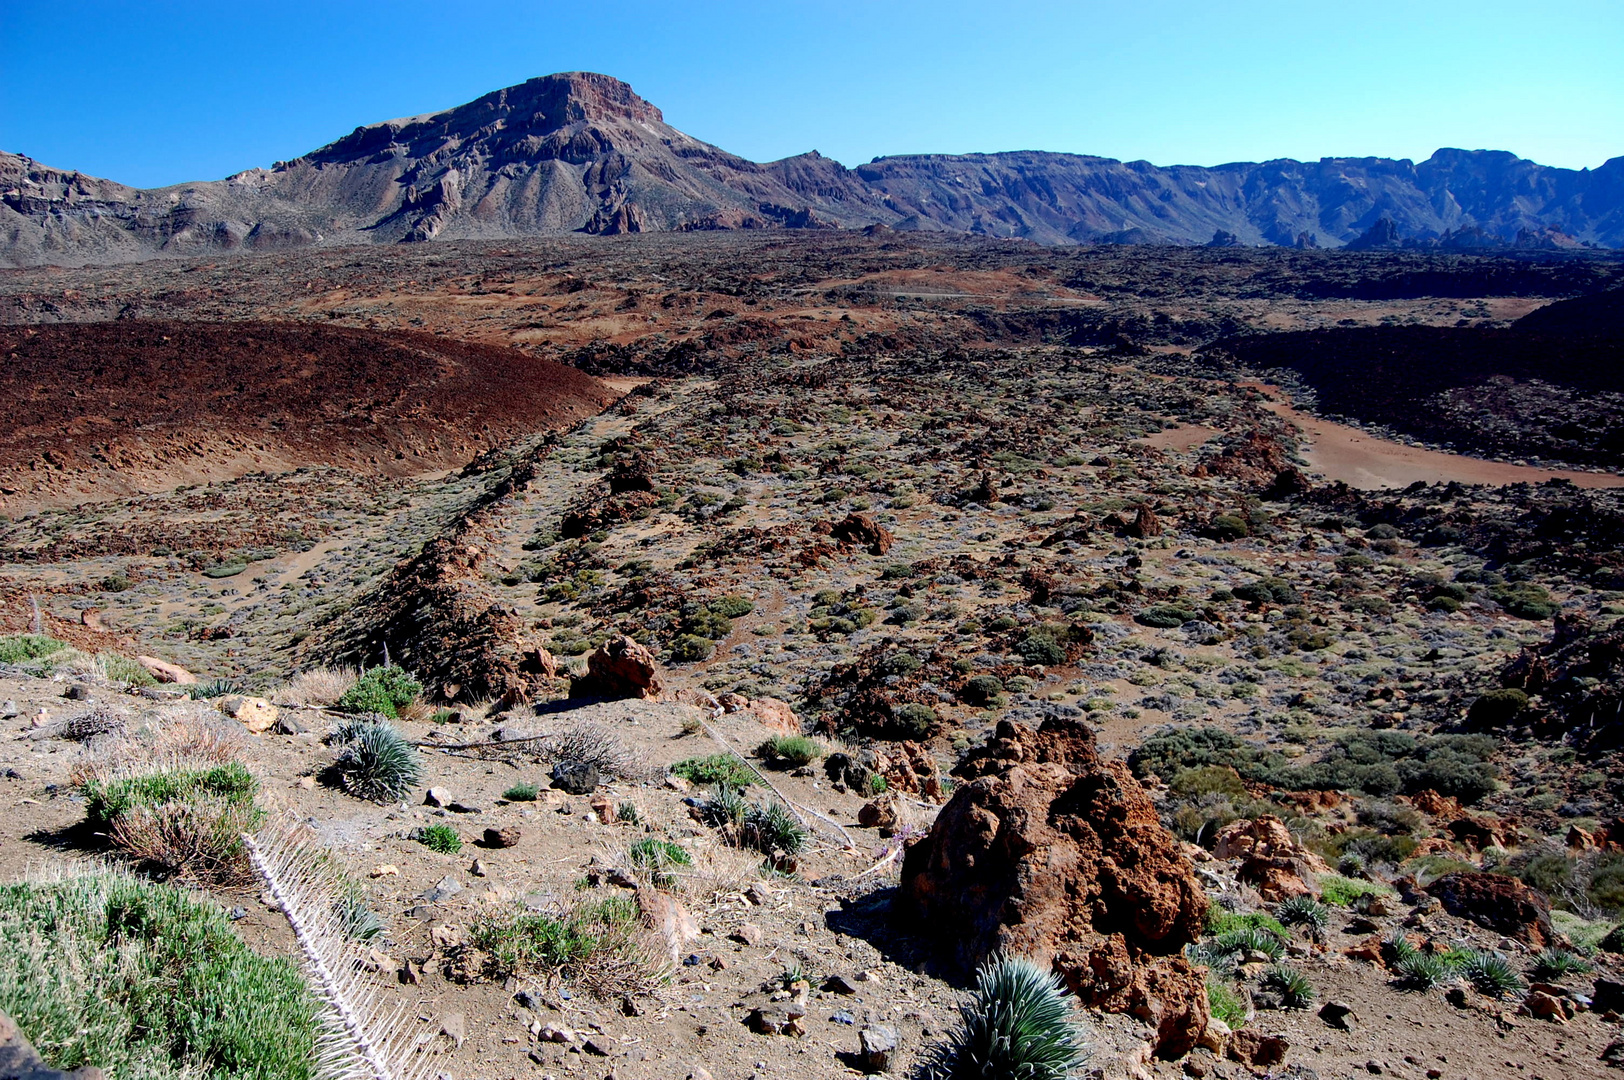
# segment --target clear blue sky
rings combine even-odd
[[[688,133],[759,161],[816,149],[851,166],[882,154],[1050,149],[1169,164],[1352,155],[1423,158],[1440,146],[1505,149],[1544,163],[1578,169],[1624,153],[1624,0],[1285,2],[1146,0],[1130,2],[872,2],[646,3],[635,0],[553,2],[216,0],[211,3],[93,3],[0,0],[0,149],[141,186],[211,178],[305,153],[365,123],[446,108],[536,75],[583,68],[622,77]]]

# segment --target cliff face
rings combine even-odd
[[[1341,246],[1379,230],[1367,244],[1456,242],[1457,246],[1492,246],[1524,239],[1624,246],[1624,157],[1591,171],[1555,170],[1502,152],[1441,150],[1422,164],[1376,158],[1240,163],[1205,169],[1042,152],[884,157],[852,170],[814,153],[758,165],[666,125],[661,112],[617,79],[579,72],[541,77],[439,113],[368,125],[303,157],[219,180],[144,190],[48,167],[22,156],[0,153],[0,265],[103,263],[205,251],[262,250],[317,244],[496,238],[580,231],[605,234],[692,229],[860,227],[877,223],[904,229],[953,230],[1048,243],[1207,243],[1220,234],[1230,243]]]

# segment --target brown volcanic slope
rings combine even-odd
[[[340,465],[374,473],[406,475],[462,464],[492,445],[534,431],[567,426],[596,413],[617,396],[607,385],[582,372],[508,348],[462,342],[426,334],[291,324],[131,321],[0,328],[0,507],[72,504],[93,497],[166,489],[180,483],[314,464]]]

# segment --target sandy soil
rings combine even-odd
[[[1363,489],[1400,488],[1418,481],[1432,483],[1456,481],[1467,484],[1541,483],[1554,479],[1565,479],[1582,488],[1607,488],[1624,486],[1623,475],[1513,465],[1414,447],[1374,437],[1358,429],[1321,419],[1291,406],[1277,387],[1259,387],[1272,397],[1265,407],[1300,427],[1308,444],[1302,452],[1314,473]],[[1177,431],[1160,434],[1177,435]]]

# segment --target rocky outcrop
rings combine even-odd
[[[573,697],[658,698],[663,688],[657,663],[649,649],[626,635],[617,635],[598,647],[588,658],[588,674],[574,681],[570,692]]]
[[[830,526],[829,535],[839,543],[863,546],[873,555],[884,555],[893,545],[893,535],[867,513],[853,512],[844,519]]]
[[[1549,904],[1544,896],[1515,879],[1494,874],[1474,871],[1460,871],[1440,878],[1427,887],[1427,891],[1439,900],[1449,913],[1523,942],[1536,950],[1554,941],[1555,933],[1549,915]]]
[[[1165,1056],[1180,1056],[1197,1044],[1210,1017],[1202,975],[1180,953],[1201,931],[1207,903],[1202,888],[1174,837],[1162,826],[1153,803],[1122,762],[1100,760],[1089,729],[1077,719],[1050,718],[1036,732],[1002,720],[992,740],[955,771],[964,780],[937,818],[928,837],[908,850],[901,880],[901,908],[912,923],[934,933],[958,964],[969,970],[996,953],[1027,955],[1051,965],[1086,1006],[1136,1015],[1156,1028],[1157,1050]]]
[[[1271,815],[1262,815],[1255,819],[1243,819],[1225,826],[1216,837],[1213,853],[1217,858],[1242,860],[1237,873],[1239,879],[1255,886],[1264,900],[1273,903],[1295,896],[1313,894],[1315,875],[1327,873],[1332,869],[1321,857],[1297,843],[1281,820]]]

